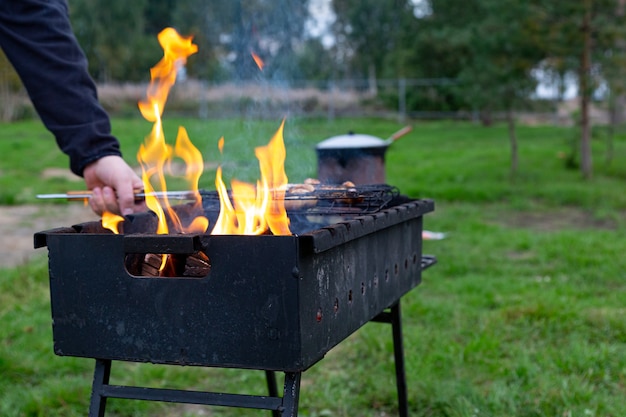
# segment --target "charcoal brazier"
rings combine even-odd
[[[150,363],[253,369],[299,373],[314,365],[331,349],[363,325],[377,317],[421,282],[423,215],[435,209],[431,200],[412,200],[399,205],[323,227],[300,235],[280,236],[245,236],[196,234],[168,236],[138,233],[115,235],[100,228],[99,223],[89,223],[40,232],[35,235],[35,247],[48,247],[54,350],[57,355]],[[165,278],[135,276],[126,269],[125,260],[130,254],[191,254],[200,250],[210,259],[210,273],[202,278],[173,277]]]

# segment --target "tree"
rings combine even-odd
[[[509,129],[509,138],[511,153],[511,174],[515,175],[518,165],[518,146],[515,131],[515,112],[527,104],[537,84],[532,72],[545,56],[540,40],[540,30],[535,23],[539,12],[536,5],[537,0],[431,0],[432,14],[423,18],[414,61],[421,62],[429,75],[433,76],[439,72],[458,81],[450,91],[457,110],[462,109],[479,113],[483,124],[491,125],[493,112],[505,112]]]
[[[518,146],[515,131],[515,112],[527,105],[538,83],[531,73],[546,56],[539,41],[539,31],[535,24],[537,11],[534,1],[523,1],[481,0],[479,15],[483,18],[471,21],[469,31],[470,41],[468,59],[458,75],[459,89],[472,104],[481,110],[484,123],[490,123],[491,111],[505,111],[508,128],[511,153],[511,175],[515,176],[518,166]]]
[[[336,55],[343,57],[347,65],[346,72],[348,77],[369,79],[371,92],[376,93],[374,80],[387,68],[392,68],[396,77],[398,68],[395,64],[404,60],[393,60],[400,57],[397,53],[400,49],[400,39],[403,33],[402,28],[406,28],[407,22],[417,20],[413,14],[413,7],[408,0],[381,1],[377,0],[333,0],[333,7],[337,17],[333,27],[333,31],[337,44],[336,48],[340,50]]]
[[[541,24],[545,29],[546,46],[549,58],[548,62],[554,71],[562,73],[572,71],[577,74],[580,105],[580,166],[583,177],[592,178],[593,168],[591,146],[591,122],[589,116],[589,109],[594,93],[600,82],[606,80],[615,86],[619,84],[618,77],[614,74],[615,60],[606,58],[622,55],[615,53],[623,49],[624,35],[624,14],[618,12],[622,0],[556,0],[543,4],[545,14]]]
[[[74,0],[71,5],[71,17],[75,33],[88,58],[90,72],[98,81],[125,80],[137,80],[145,77],[145,68],[149,68],[155,60],[160,55],[158,43],[146,36],[144,15],[148,0],[138,0],[131,3],[124,0]]]

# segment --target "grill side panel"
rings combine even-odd
[[[139,278],[128,275],[124,267],[123,237],[110,235],[78,234],[53,234],[46,236],[49,253],[54,345],[55,354],[118,360],[189,365],[288,370],[302,369],[298,317],[298,282],[293,272],[297,265],[297,243],[295,237],[259,237],[225,236],[211,237],[205,251],[213,263],[211,272],[207,278]]]
[[[301,236],[193,236],[119,235],[106,234],[86,224],[72,229],[62,228],[36,234],[36,244],[48,246],[54,349],[58,355],[153,363],[259,369],[293,372],[305,370],[322,358],[328,351],[420,283],[422,246],[422,216],[435,208],[431,201],[420,200],[341,223]],[[211,270],[206,278],[151,278],[131,276],[124,267],[126,252],[142,249],[170,253],[200,249],[210,258]]]
[[[366,236],[351,240],[342,245],[302,259],[303,270],[307,271],[301,283],[301,294],[308,300],[301,305],[302,350],[304,358],[314,358],[324,354],[382,311],[396,302],[405,294],[421,282],[422,227],[422,217],[417,217]]]

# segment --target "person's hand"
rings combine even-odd
[[[94,212],[100,215],[105,211],[111,212],[117,214],[125,215],[140,211],[146,210],[145,202],[135,202],[134,192],[143,189],[143,185],[142,181],[135,173],[129,165],[119,156],[106,156],[86,166],[83,173],[86,186],[92,191],[92,195],[89,201],[90,206]]]

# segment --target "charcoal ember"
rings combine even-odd
[[[156,277],[160,276],[160,268],[162,261],[162,256],[155,254],[146,254],[144,257],[141,270],[141,276]]]
[[[199,251],[190,255],[168,254],[165,267],[161,270],[162,256],[164,255],[149,253],[141,256],[139,268],[137,265],[138,255],[133,256],[131,262],[127,261],[127,267],[132,264],[132,269],[128,270],[135,275],[145,277],[160,277],[164,278],[171,277],[205,277],[209,273],[211,268],[210,261],[205,253]]]
[[[211,267],[210,260],[207,255],[203,252],[198,251],[198,252],[188,256],[185,261],[185,265],[184,269],[183,276],[188,277],[204,277],[210,273]]]
[[[128,273],[134,276],[142,276],[142,269],[144,261],[144,254],[131,253],[126,255],[125,260],[125,266]]]

